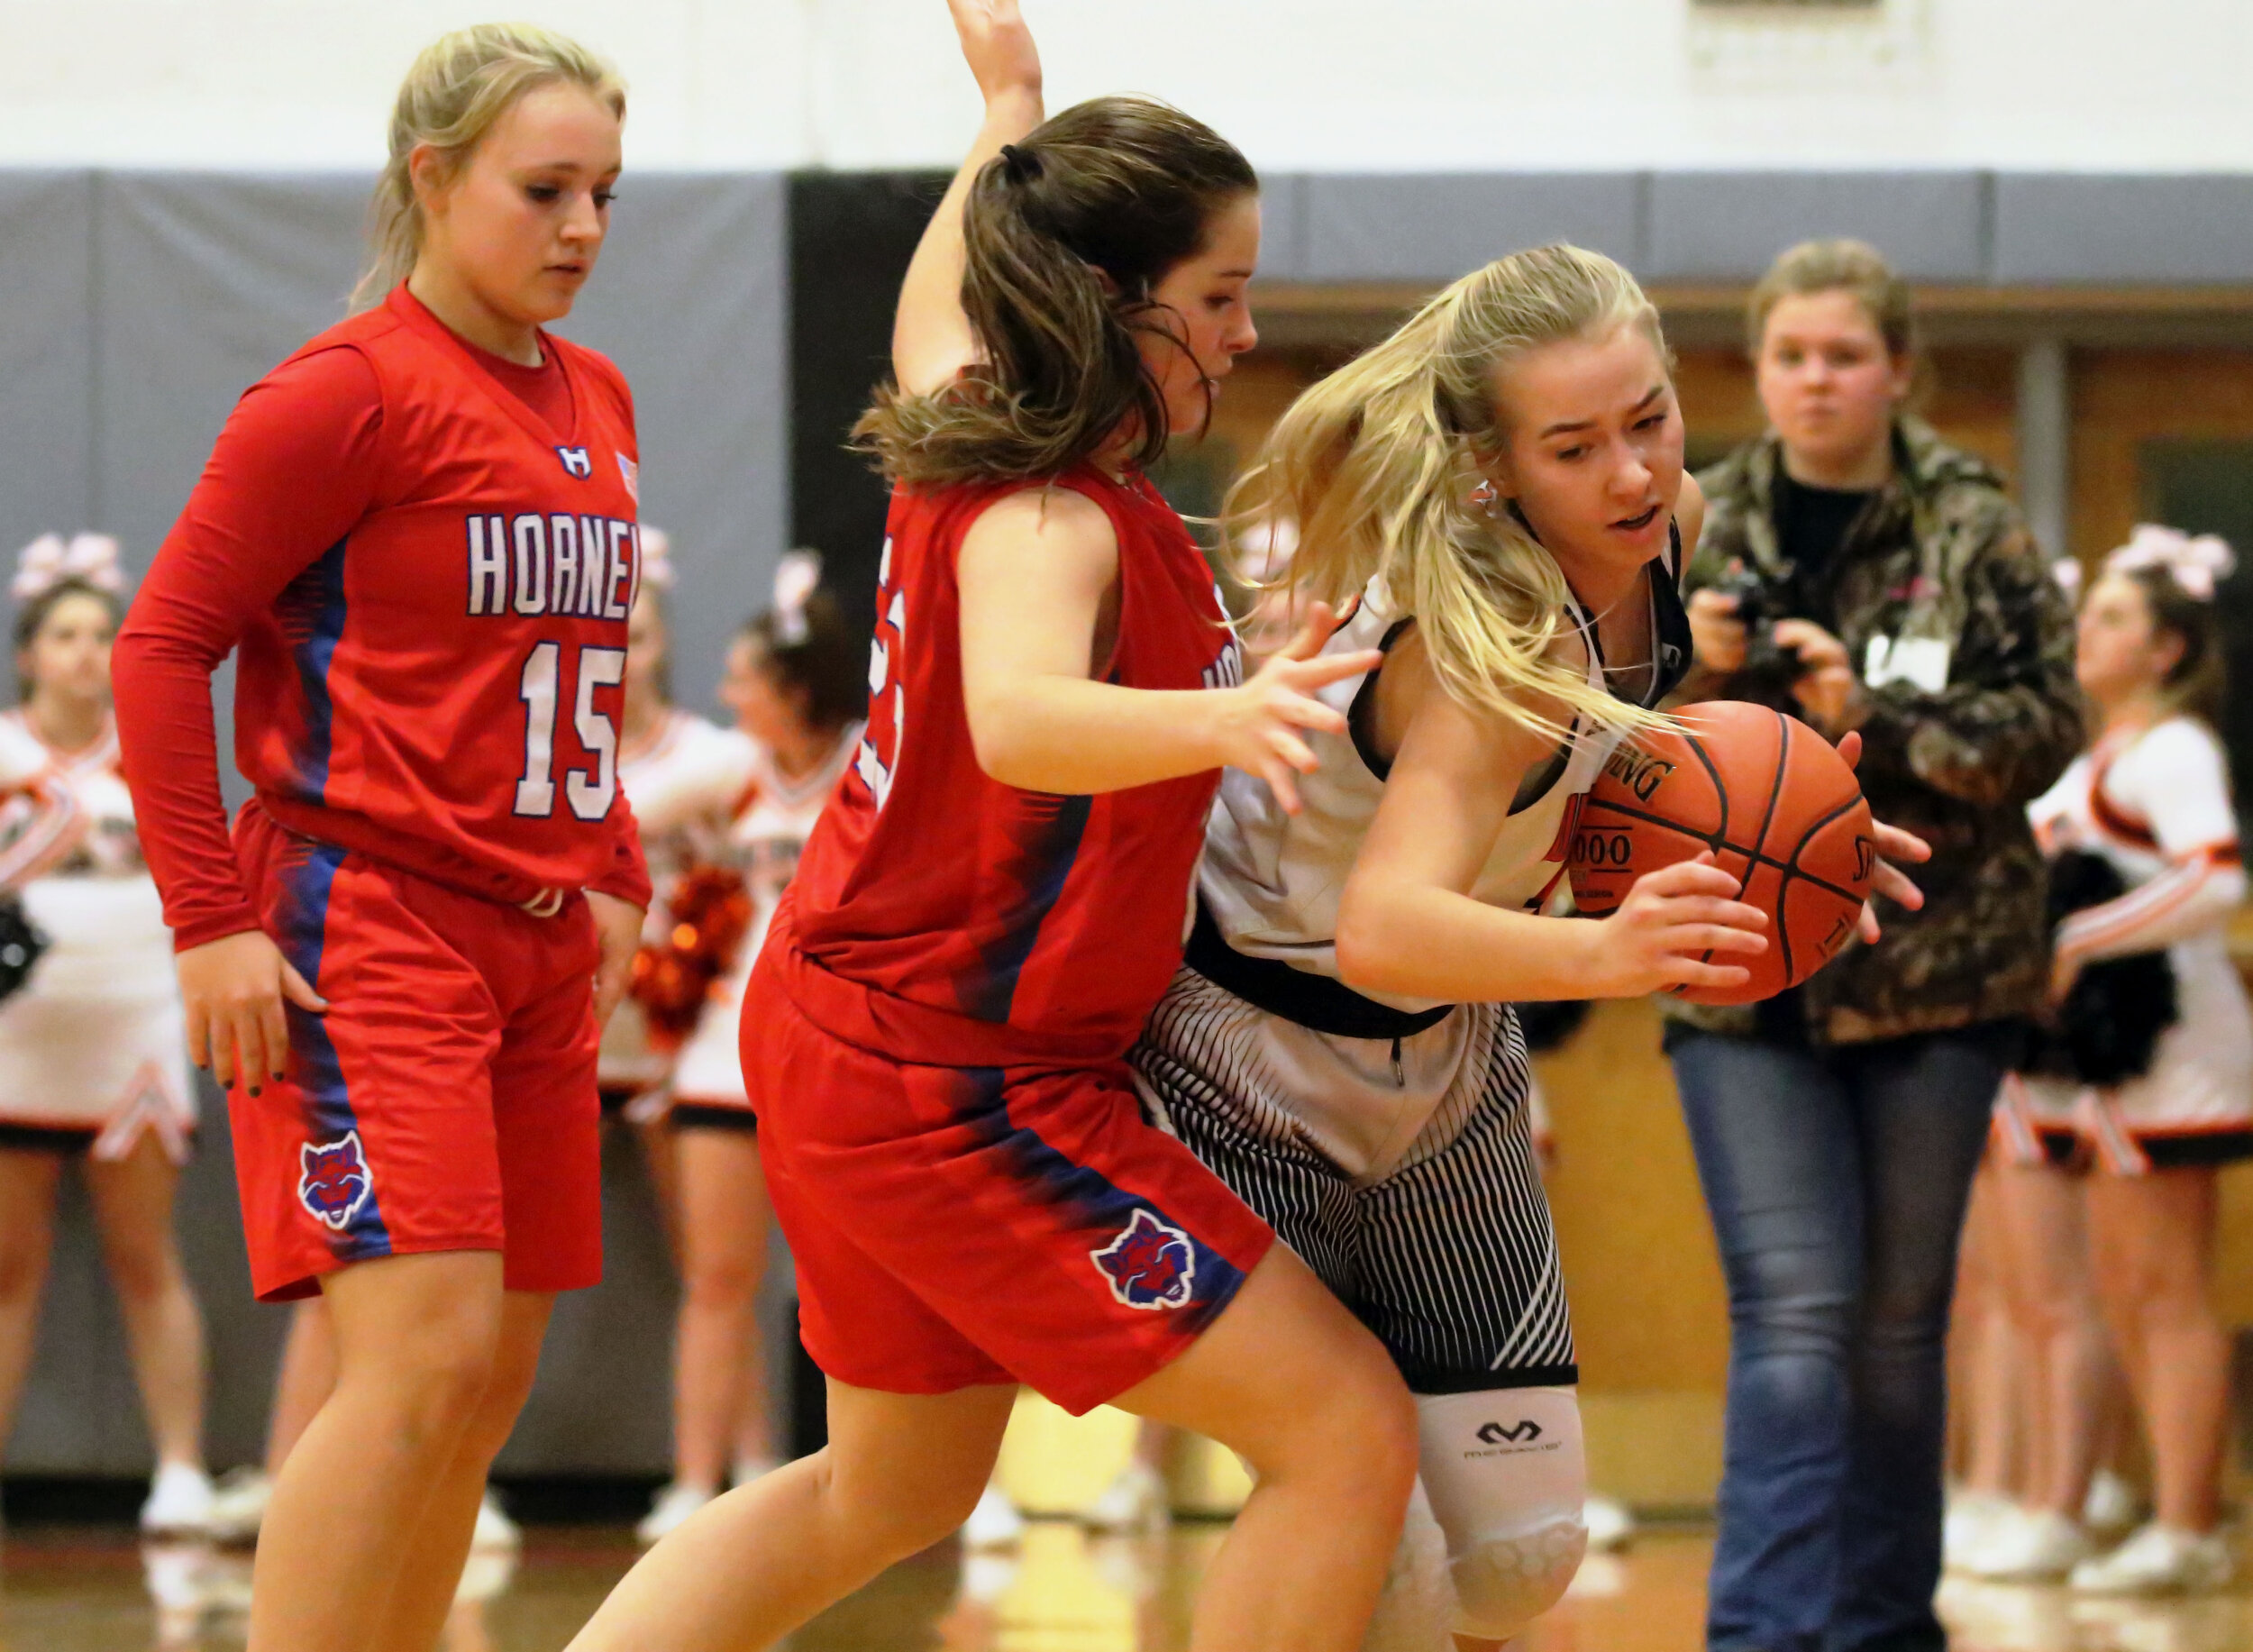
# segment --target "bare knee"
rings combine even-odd
[[[855,1542],[886,1565],[918,1554],[954,1534],[968,1520],[985,1488],[986,1479],[965,1476],[923,1480],[909,1487],[879,1475],[841,1469],[834,1447],[825,1448],[810,1460],[817,1475],[822,1499]]]
[[[114,1290],[127,1303],[143,1307],[157,1304],[174,1293],[185,1291],[185,1273],[169,1233],[158,1232],[105,1244],[104,1259]]]
[[[0,1242],[0,1303],[17,1307],[39,1296],[48,1272],[50,1250],[50,1237],[43,1228],[36,1234],[13,1234],[6,1242]]]
[[[414,1453],[454,1451],[480,1418],[497,1372],[497,1328],[488,1322],[479,1327],[471,1316],[449,1316],[446,1321],[398,1337],[379,1348],[347,1351],[339,1374],[339,1385],[369,1392],[393,1418],[401,1445]]]
[[[1334,1380],[1310,1406],[1295,1413],[1272,1444],[1252,1458],[1262,1478],[1319,1477],[1339,1480],[1356,1495],[1396,1511],[1404,1508],[1418,1474],[1419,1445],[1417,1405],[1373,1337],[1333,1368]]]
[[[685,1303],[694,1309],[713,1312],[740,1311],[749,1305],[758,1288],[761,1270],[749,1255],[691,1254],[687,1261],[683,1287]]]

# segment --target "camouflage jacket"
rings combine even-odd
[[[1860,671],[1902,639],[1917,639],[1928,664],[1945,644],[1945,682],[1935,692],[1899,678],[1868,689],[1859,775],[1876,817],[1918,833],[1933,844],[1933,860],[1911,871],[1928,898],[1921,913],[1880,902],[1884,938],[1874,946],[1854,942],[1801,990],[1808,1036],[1816,1044],[1851,1044],[2028,1014],[2040,1004],[2048,974],[2043,865],[2027,823],[2024,806],[2048,788],[2082,746],[2070,608],[1999,477],[1979,459],[1947,445],[1925,424],[1905,417],[1896,425],[1896,474],[1851,525],[1829,572],[1830,625]],[[1710,501],[1702,535],[1684,580],[1687,589],[1715,583],[1739,564],[1782,595],[1792,577],[1778,549],[1771,501],[1781,444],[1772,431],[1699,477]],[[1665,1013],[1717,1032],[1754,1031],[1752,1009],[1699,1008],[1666,999]],[[1752,691],[1742,675],[1717,680],[1701,673],[1686,686],[1696,698],[1759,698],[1797,711],[1784,690]]]

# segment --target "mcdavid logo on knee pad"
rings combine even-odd
[[[301,1204],[309,1214],[333,1231],[342,1231],[364,1205],[372,1190],[372,1177],[356,1129],[328,1144],[301,1144],[302,1174],[296,1190]]]
[[[1174,1310],[1186,1305],[1193,1293],[1195,1251],[1186,1233],[1161,1219],[1146,1209],[1136,1209],[1130,1222],[1106,1246],[1088,1253],[1119,1303],[1144,1310]]]
[[[1506,1426],[1495,1421],[1487,1422],[1477,1430],[1477,1438],[1486,1445],[1498,1445],[1506,1443],[1530,1443],[1540,1438],[1543,1431],[1537,1422],[1527,1418],[1516,1424]]]

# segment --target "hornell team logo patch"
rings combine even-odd
[[[1125,1306],[1144,1310],[1175,1310],[1190,1302],[1193,1289],[1196,1254],[1187,1234],[1145,1209],[1136,1209],[1128,1225],[1106,1246],[1090,1253],[1090,1258],[1104,1275],[1115,1298]]]
[[[372,1191],[372,1177],[356,1129],[333,1142],[301,1145],[302,1173],[296,1191],[306,1211],[333,1231],[342,1231],[365,1204]]]

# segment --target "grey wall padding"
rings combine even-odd
[[[2168,177],[2022,174],[1931,169],[1891,171],[1604,172],[1546,174],[1278,176],[1265,180],[1271,226],[1262,269],[1272,280],[1329,283],[1446,281],[1506,252],[1555,240],[1569,240],[1612,254],[1650,281],[1751,281],[1783,248],[1807,238],[1853,235],[1873,242],[1914,280],[1968,284],[2241,285],[2253,282],[2253,178],[2232,174]]]
[[[2243,284],[2253,281],[2253,178],[2239,175],[2148,176],[2060,175],[2002,175],[1996,179],[1992,279],[2016,284]]]
[[[1850,235],[1875,243],[1901,273],[1915,280],[1975,282],[1985,275],[1986,179],[1975,172],[1919,173],[1674,173],[1655,175],[1650,183],[1647,240],[1636,268],[1652,280],[1726,279],[1756,272],[1784,248],[1811,238]]]
[[[99,528],[120,536],[129,569],[141,570],[172,523],[235,398],[306,337],[340,319],[360,263],[366,176],[0,172],[0,555],[49,529]],[[562,333],[614,356],[634,386],[642,447],[644,517],[670,530],[681,580],[675,604],[676,685],[684,701],[708,709],[727,634],[767,591],[788,525],[786,219],[782,178],[753,175],[627,176],[601,266]],[[607,1283],[560,1307],[534,1401],[503,1463],[516,1473],[661,1472],[668,1458],[671,1274],[634,1145],[619,1139],[606,1155]],[[5,1464],[12,1472],[135,1474],[147,1468],[147,1441],[83,1197],[67,1196],[35,1364]],[[208,1438],[215,1465],[257,1458],[284,1314],[250,1301],[223,1109],[206,1085],[200,1152],[182,1179],[178,1228],[210,1328],[213,1379]]]
[[[0,173],[0,540],[11,551],[51,528],[84,525],[93,507],[93,316],[90,302],[94,236],[94,179],[85,172]]]
[[[1376,175],[1314,176],[1302,178],[1295,233],[1300,250],[1296,269],[1271,270],[1277,278],[1316,282],[1447,280],[1510,251],[1556,241],[1570,241],[1634,264],[1641,256],[1644,181],[1640,174],[1589,173],[1563,175],[1514,174],[1409,177]]]

